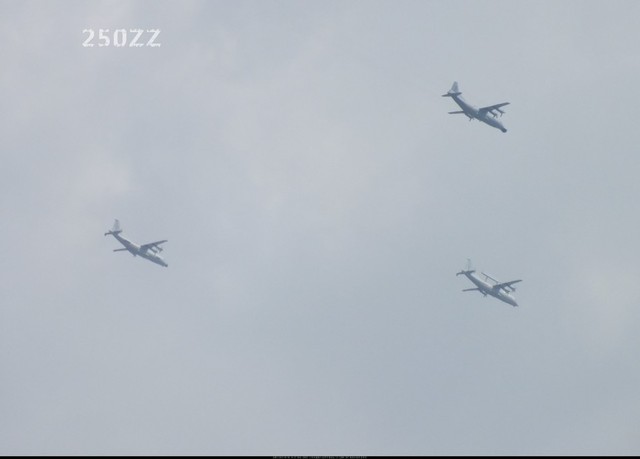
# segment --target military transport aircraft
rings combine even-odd
[[[521,281],[521,279],[505,282],[500,282],[487,274],[481,273],[484,279],[482,279],[474,274],[475,270],[471,269],[471,261],[468,259],[467,269],[459,272],[455,275],[457,276],[463,274],[477,287],[461,290],[464,291],[478,291],[485,296],[490,295],[515,307],[518,306],[514,298],[511,294],[515,289],[512,285]]]
[[[105,236],[112,235],[125,247],[120,249],[114,249],[114,252],[123,251],[128,251],[135,256],[140,256],[155,263],[165,267],[169,265],[158,255],[163,249],[159,246],[168,240],[163,240],[142,245],[138,245],[132,242],[120,235],[122,232],[119,221],[116,218],[112,230],[104,234]]]
[[[448,114],[464,114],[468,117],[470,121],[474,118],[500,130],[504,133],[508,131],[497,118],[499,112],[501,117],[504,111],[499,108],[509,104],[509,102],[506,102],[485,107],[477,108],[466,102],[462,97],[458,87],[458,83],[454,82],[451,88],[447,93],[442,95],[442,97],[451,97],[463,110],[450,112]]]

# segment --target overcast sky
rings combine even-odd
[[[638,116],[640,64],[639,1],[57,1],[0,1],[0,135],[3,150],[0,177],[0,454],[426,455],[433,454],[640,454],[640,286]],[[467,260],[500,280],[523,279],[516,292],[519,308],[462,289],[472,285],[456,274]],[[88,29],[160,29],[159,47],[82,47]],[[467,101],[479,106],[509,101],[502,119],[508,133],[448,112],[458,108],[442,96],[456,80]],[[102,235],[119,218],[126,236],[139,244],[164,239],[167,269],[114,250],[119,243]]]

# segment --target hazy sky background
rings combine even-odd
[[[2,161],[0,172],[0,454],[233,454],[296,455],[561,454],[640,454],[640,298],[638,114],[640,65],[640,3],[636,1],[58,1],[5,1],[0,1],[0,74]],[[524,279],[517,290],[518,308],[462,290],[471,284],[456,275],[467,259],[501,280]],[[85,28],[159,28],[160,48],[83,48]],[[458,108],[444,94],[456,79],[466,99],[478,106],[510,101],[502,120],[508,133],[446,113]],[[119,218],[126,236],[139,243],[165,239],[167,269],[113,250],[118,242],[102,235]]]

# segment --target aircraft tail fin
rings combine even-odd
[[[118,219],[115,219],[114,224],[111,230],[105,233],[104,235],[114,235],[118,234],[122,232],[119,221]]]
[[[458,84],[457,81],[455,81],[452,86],[450,90],[445,94],[442,95],[442,97],[451,97],[460,95],[461,93],[459,90]]]
[[[467,274],[471,274],[475,272],[475,271],[472,267],[471,259],[467,259],[467,261],[466,268],[457,273],[456,274],[456,275]]]

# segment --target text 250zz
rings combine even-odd
[[[97,35],[94,29],[85,29],[81,32],[88,35],[81,46],[86,47],[95,47],[94,38],[98,47],[107,47],[111,46],[118,47],[132,47],[136,48],[143,47],[159,47],[162,45],[157,41],[160,33],[160,29],[128,29],[115,29],[112,34],[109,29],[98,29]]]

